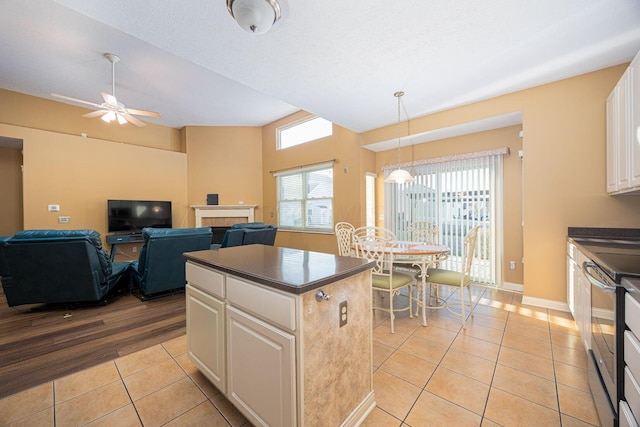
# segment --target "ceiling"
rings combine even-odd
[[[111,93],[111,64],[102,56],[106,52],[116,53],[122,60],[116,64],[116,95],[127,107],[161,112],[162,118],[142,118],[146,121],[178,128],[187,125],[226,126],[261,126],[302,109],[359,133],[394,123],[397,119],[397,102],[393,92],[405,90],[404,102],[408,115],[415,117],[630,61],[640,49],[640,0],[402,0],[283,0],[284,17],[267,34],[254,36],[243,31],[227,13],[225,0],[108,0],[3,0],[0,21],[0,88],[50,99],[52,92],[101,104],[100,91]]]

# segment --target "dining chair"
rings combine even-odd
[[[438,225],[432,222],[428,221],[423,221],[421,222],[416,222],[409,224],[408,231],[409,231],[410,239],[415,242],[420,242],[428,244],[439,244],[439,230]]]
[[[396,234],[390,230],[383,227],[371,226],[365,226],[357,228],[353,231],[354,237],[358,236],[362,240],[366,240],[367,238],[376,236],[381,237],[389,241],[390,245],[393,245],[397,240]]]
[[[470,273],[479,230],[480,226],[476,226],[469,231],[464,238],[462,262],[462,267],[461,271],[437,268],[431,268],[427,270],[427,285],[432,286],[449,286],[454,287],[459,290],[460,308],[460,312],[451,308],[449,302],[445,303],[445,308],[452,313],[462,317],[462,328],[466,330],[466,318],[464,296],[464,289],[467,289],[469,297],[470,315],[473,315],[473,304],[471,292],[471,282]]]
[[[353,256],[353,234],[355,227],[351,224],[347,222],[339,222],[335,224],[334,229],[337,241],[338,249],[338,255],[343,256]]]
[[[411,297],[412,293],[413,277],[410,275],[394,271],[393,266],[393,255],[389,249],[392,245],[395,242],[380,235],[354,234],[354,243],[357,256],[374,262],[372,273],[372,308],[375,314],[376,310],[388,312],[390,316],[391,333],[395,333],[394,328],[395,313],[398,312],[409,310],[409,316],[412,317],[412,306]],[[394,308],[394,296],[400,295],[402,288],[407,288],[408,292],[409,303],[407,307]],[[388,306],[385,306],[382,297],[384,293],[388,294]]]

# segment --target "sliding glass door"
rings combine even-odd
[[[472,279],[477,282],[494,285],[501,284],[502,240],[497,231],[502,229],[502,154],[466,156],[414,163],[410,171],[416,179],[416,183],[395,184],[385,183],[385,227],[395,231],[400,240],[411,240],[409,229],[410,223],[427,221],[435,223],[439,229],[439,242],[451,248],[450,257],[443,267],[457,270],[461,269],[463,240],[467,232],[475,226],[481,226],[474,257]],[[386,175],[393,169],[388,169]]]

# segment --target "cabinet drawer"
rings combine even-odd
[[[619,414],[619,427],[638,427],[638,424],[633,415],[626,401],[620,401]]]
[[[625,295],[625,322],[630,330],[631,330],[637,335],[635,336],[640,336],[640,303],[636,300],[627,292]]]
[[[640,378],[640,342],[637,338],[631,331],[628,330],[624,332],[624,360],[626,364],[629,368],[632,374],[636,378]]]
[[[625,367],[624,382],[624,392],[625,398],[631,410],[634,415],[640,414],[640,386],[632,374],[628,367]]]
[[[273,291],[256,284],[242,280],[232,276],[227,276],[227,300],[231,304],[244,309],[265,320],[274,324],[292,331],[296,329],[295,318],[295,313],[296,305],[294,297]]]
[[[204,291],[219,297],[220,298],[225,298],[224,275],[218,272],[197,264],[188,262],[186,264],[186,279],[189,284]]]

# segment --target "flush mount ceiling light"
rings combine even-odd
[[[401,120],[400,115],[401,99],[404,94],[403,90],[394,93],[394,95],[398,100],[398,120],[397,124],[398,134],[398,169],[391,172],[384,182],[402,184],[406,182],[410,182],[411,183],[415,182],[415,178],[407,171],[400,167],[400,146],[401,142],[400,133],[400,126]]]
[[[232,17],[237,21],[241,28],[250,33],[255,34],[265,34],[281,17],[281,7],[278,0],[226,0],[227,8]]]

